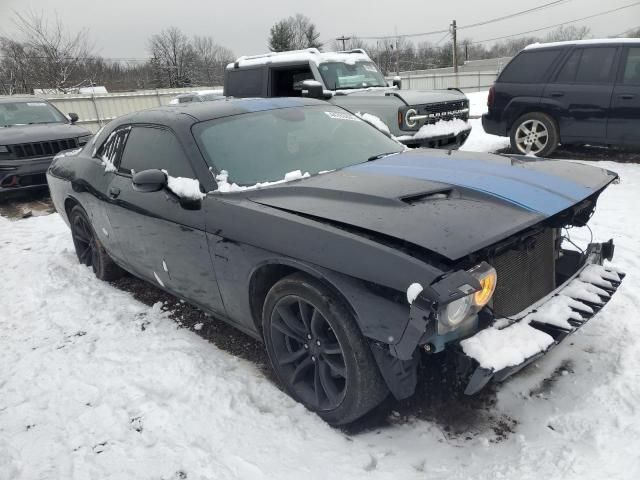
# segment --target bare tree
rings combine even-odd
[[[182,87],[191,86],[194,80],[196,67],[196,53],[188,37],[176,27],[171,27],[154,35],[150,38],[148,47],[152,56],[151,63],[156,72],[159,82],[170,87]]]
[[[545,38],[545,41],[550,42],[558,41],[579,40],[591,37],[590,36],[590,28],[584,26],[580,27],[572,26],[562,26],[562,25],[548,33]]]
[[[320,35],[316,27],[309,18],[301,14],[297,14],[277,22],[271,28],[268,43],[270,50],[275,51],[280,51],[295,50],[309,48],[322,48],[322,44],[319,39]]]
[[[87,31],[81,30],[74,33],[67,30],[57,16],[52,20],[46,19],[42,13],[29,12],[23,15],[15,12],[14,22],[18,30],[24,36],[21,40],[23,57],[28,61],[29,82],[35,87],[53,89],[64,92],[78,81],[77,75],[85,60],[92,55],[92,47],[89,42]],[[9,48],[15,52],[19,50],[10,44]]]
[[[209,86],[222,85],[224,78],[224,71],[227,64],[233,61],[234,57],[233,52],[229,49],[218,44],[210,37],[206,36],[195,36],[193,39],[193,47],[196,58],[196,66],[197,70],[196,77],[198,82]]]

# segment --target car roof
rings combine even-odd
[[[609,38],[605,39],[593,39],[581,40],[565,41],[545,43],[537,43],[531,44],[525,47],[525,50],[566,46],[569,45],[574,45],[578,46],[583,45],[609,45],[632,44],[640,45],[640,38]]]
[[[37,97],[11,96],[0,96],[0,103],[16,103],[39,102],[47,102],[47,100],[42,98]]]
[[[236,69],[246,67],[251,67],[276,64],[305,63],[313,62],[317,65],[326,62],[339,62],[352,63],[358,61],[372,61],[367,53],[362,49],[355,49],[347,51],[327,52],[321,52],[316,48],[307,48],[309,49],[278,52],[271,52],[264,54],[240,57],[234,62],[228,64],[226,69]]]
[[[186,121],[193,123],[247,113],[295,107],[318,105],[330,105],[323,101],[310,98],[292,97],[280,97],[278,98],[245,98],[239,99],[229,98],[213,102],[193,102],[153,108],[125,115],[117,119],[117,125],[132,123],[158,123],[163,124],[171,120],[171,116],[176,123]]]

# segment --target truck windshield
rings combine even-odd
[[[230,181],[247,187],[260,182],[283,180],[287,173],[299,170],[303,173],[315,174],[366,162],[374,157],[403,151],[403,146],[356,116],[340,108],[328,104],[285,108],[242,114],[198,123],[192,129],[197,142],[209,165],[217,171],[227,170]]]
[[[37,124],[48,123],[66,123],[68,119],[56,109],[46,102],[35,100],[31,102],[22,102],[0,103],[0,126],[5,127],[17,125]]]
[[[343,62],[327,62],[319,64],[319,70],[327,89],[333,90],[346,89],[355,89],[373,87],[386,87],[387,85],[383,76],[374,63],[362,61],[351,64]]]

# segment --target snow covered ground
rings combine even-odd
[[[331,428],[280,391],[258,366],[224,352],[188,329],[180,328],[158,304],[150,308],[127,293],[96,279],[90,270],[77,264],[68,229],[57,214],[12,221],[0,216],[0,479],[357,479],[602,479],[640,479],[640,341],[640,229],[636,205],[640,204],[640,165],[600,162],[595,165],[620,172],[623,181],[603,193],[591,225],[596,239],[616,239],[616,265],[630,274],[605,310],[559,348],[496,389],[494,401],[477,406],[461,435],[452,433],[446,422],[391,415],[391,421],[356,433]],[[479,144],[484,150],[502,140],[482,134],[481,126],[476,126],[466,148]],[[581,228],[574,236],[588,241],[588,233]]]
[[[488,134],[484,132],[480,118],[470,118],[469,122],[472,126],[472,131],[469,137],[460,150],[467,151],[494,152],[509,146],[509,139],[506,137],[500,137]],[[487,111],[487,91],[466,93],[470,104],[470,115],[473,117],[479,117]]]

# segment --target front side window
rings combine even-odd
[[[298,170],[312,174],[341,168],[365,162],[371,157],[382,154],[400,152],[404,147],[354,115],[340,108],[328,105],[285,108],[237,115],[199,123],[193,127],[194,136],[209,165],[218,171],[228,170],[230,181],[243,185],[253,185],[259,182],[282,180],[286,173]]]
[[[629,48],[624,70],[623,77],[623,83],[626,84],[636,85],[640,85],[640,47],[635,47],[633,48]]]
[[[575,81],[579,83],[607,83],[612,79],[613,73],[612,68],[615,60],[616,48],[612,47],[602,48],[588,48],[582,49],[582,55],[577,70]]]
[[[107,138],[97,152],[97,157],[102,160],[113,164],[117,163],[119,159],[129,131],[129,127],[125,127],[114,130]]]
[[[194,178],[194,174],[190,164],[183,151],[182,147],[173,133],[165,129],[153,127],[133,127],[128,136],[119,166],[121,172],[129,174],[151,169],[166,170],[172,177],[179,177]]]
[[[504,69],[499,78],[499,82],[520,83],[533,83],[542,81],[554,62],[559,56],[562,50],[558,49],[543,49],[535,50],[524,51],[514,58]]]
[[[56,123],[67,123],[66,117],[50,104],[42,101],[35,100],[31,102],[20,102],[0,103],[0,127],[4,127],[18,125]]]
[[[352,89],[374,87],[387,87],[386,82],[383,76],[377,67],[373,62],[360,61],[355,63],[337,62],[329,62],[321,63],[318,67],[326,88],[331,90],[344,89]]]

